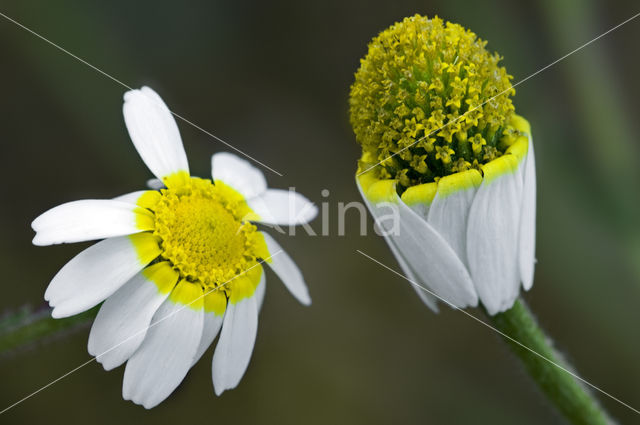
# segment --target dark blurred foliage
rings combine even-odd
[[[383,241],[374,235],[359,237],[357,213],[350,214],[346,237],[337,237],[337,203],[360,199],[353,178],[359,152],[347,121],[347,92],[369,39],[393,22],[417,12],[452,20],[472,29],[503,55],[506,68],[519,81],[638,12],[637,1],[429,1],[127,2],[37,1],[4,1],[1,11],[130,86],[152,85],[175,111],[285,175],[265,172],[271,187],[295,187],[318,203],[329,200],[333,237],[278,237],[304,271],[314,300],[310,309],[299,306],[271,273],[253,360],[240,386],[218,398],[212,394],[209,352],[165,403],[149,412],[121,399],[122,368],[107,373],[93,362],[1,416],[1,423],[297,423],[431,423],[549,424],[562,422],[493,332],[445,306],[437,316],[421,304],[407,283],[354,252],[357,248],[395,268],[396,264]],[[597,41],[517,87],[516,109],[532,122],[538,166],[538,261],[535,286],[525,297],[581,376],[637,408],[640,404],[639,334],[640,266],[638,106],[640,65],[637,53],[640,18]],[[29,222],[44,210],[71,199],[110,197],[140,188],[150,175],[130,143],[121,114],[123,87],[0,17],[2,154],[0,266],[3,271],[0,311],[39,304],[49,280],[82,246],[32,247]],[[1,409],[86,361],[87,329],[0,361]],[[193,174],[208,176],[210,154],[228,148],[201,132],[179,121]],[[604,404],[622,423],[636,423],[639,416],[614,401],[601,397]],[[320,195],[322,188],[331,191],[327,199]]]

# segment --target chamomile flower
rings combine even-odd
[[[317,213],[317,208],[304,197],[292,191],[268,189],[263,174],[248,162],[226,152],[212,156],[212,180],[190,176],[187,159],[175,120],[161,98],[149,87],[125,93],[123,112],[130,136],[143,161],[164,186],[158,190],[143,190],[107,200],[81,200],[60,205],[39,216],[31,225],[36,232],[33,244],[46,245],[103,239],[72,258],[55,276],[45,292],[45,298],[53,308],[52,317],[60,318],[78,314],[104,301],[91,329],[87,349],[108,371],[126,362],[122,396],[147,408],[153,407],[169,396],[220,333],[212,364],[212,377],[216,395],[237,386],[248,366],[255,342],[259,312],[265,292],[265,275],[261,263],[266,262],[302,304],[309,305],[311,301],[300,270],[273,238],[258,229],[252,222],[293,225],[309,222]]]
[[[533,145],[529,123],[517,114],[510,98],[515,93],[505,68],[498,65],[501,58],[485,49],[486,42],[459,25],[416,15],[392,26],[373,39],[356,75],[350,97],[350,118],[356,137],[363,150],[357,173],[357,184],[372,213],[385,232],[387,241],[406,275],[457,307],[476,306],[479,299],[491,315],[510,309],[519,293],[520,284],[528,291],[533,282],[535,239],[535,199],[536,189]],[[390,220],[381,220],[388,212],[393,206],[399,217],[399,229],[390,229]],[[424,291],[418,290],[425,303],[436,310],[436,299]]]

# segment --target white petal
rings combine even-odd
[[[411,268],[400,253],[397,247],[392,239],[385,235],[383,238],[389,247],[401,268],[406,278],[410,280],[411,285],[414,289],[419,297],[434,313],[438,313],[439,309],[437,305],[438,298],[424,289],[428,289],[433,292],[426,282],[420,280],[415,272]],[[424,192],[415,197],[421,197],[423,201],[414,203],[409,207],[426,220],[431,202],[424,202]],[[362,187],[358,178],[356,178],[356,183],[361,195],[369,210],[373,214],[374,208],[372,204],[365,195]],[[424,190],[425,186],[416,190]],[[374,214],[374,219],[376,218]]]
[[[203,292],[201,287],[181,280],[174,292],[187,285],[195,292],[191,297],[195,302],[188,306],[182,303],[175,303],[171,297],[162,304],[154,316],[146,337],[141,346],[128,361],[126,366],[123,383],[123,398],[142,405],[148,409],[154,407],[171,394],[184,378],[191,367],[202,336],[204,314],[202,296]],[[199,291],[199,300],[195,291]]]
[[[170,286],[177,284],[178,275],[165,261],[154,265],[139,273],[107,299],[100,309],[91,329],[88,344],[88,350],[91,355],[97,356],[97,360],[107,370],[117,367],[130,358],[145,338],[147,330],[156,311],[169,295],[169,291],[161,292],[159,287]],[[166,282],[159,282],[160,286],[154,282],[160,278],[171,280]]]
[[[266,274],[263,269],[260,279],[260,280],[255,292],[256,302],[259,311],[261,310],[266,292]]]
[[[235,303],[229,303],[225,314],[224,321],[219,340],[214,353],[212,365],[212,376],[215,392],[218,396],[226,390],[236,388],[247,368],[254,348],[257,330],[257,312],[256,297],[252,296],[241,300]]]
[[[146,183],[148,188],[154,190],[158,190],[162,189],[166,187],[162,180],[155,178],[151,179],[148,179]]]
[[[292,259],[270,235],[261,231],[267,245],[268,250],[272,257],[266,262],[282,281],[287,288],[296,299],[304,305],[311,305],[311,299],[302,274],[300,270]]]
[[[155,91],[147,87],[143,87],[139,90],[132,90],[125,93],[123,111],[126,125],[133,143],[144,162],[156,177],[160,179],[181,171],[188,173],[189,171],[187,159],[177,125],[171,113],[165,104]]]
[[[533,284],[535,257],[536,210],[536,176],[534,150],[532,138],[529,136],[528,150],[524,170],[524,182],[522,208],[520,221],[519,252],[519,262],[520,274],[523,286],[525,290],[529,290]]]
[[[430,286],[435,294],[450,303],[460,308],[477,305],[477,295],[473,287],[471,279],[465,266],[450,246],[428,223],[409,208],[398,198],[400,215],[400,234],[392,237],[404,258],[419,278]]]
[[[447,242],[422,218],[399,198],[395,190],[395,183],[388,181],[381,181],[382,185],[387,185],[389,203],[371,201],[368,196],[364,198],[378,224],[385,230],[384,235],[390,238],[396,246],[403,261],[412,269],[419,281],[427,284],[437,296],[441,297],[445,301],[460,308],[477,305],[477,296],[468,272],[465,266]],[[382,217],[390,215],[391,205],[395,208],[394,214],[398,214],[399,228],[394,232]]]
[[[463,263],[467,265],[466,243],[469,211],[478,187],[482,181],[482,177],[477,170],[473,169],[444,177],[440,179],[436,195],[430,207],[427,220],[453,249]]]
[[[203,333],[195,356],[193,362],[193,364],[197,363],[202,356],[211,345],[219,332],[223,322],[223,316],[212,312],[208,312],[204,314],[204,322]]]
[[[115,201],[125,202],[131,204],[136,205],[138,200],[143,194],[147,192],[146,190],[139,190],[141,191],[136,191],[124,194],[114,198],[112,199]]]
[[[428,291],[432,291],[431,290],[426,282],[421,282],[418,277],[409,266],[399,252],[398,249],[390,238],[383,238],[385,239],[394,256],[397,260],[405,276],[410,282],[411,285],[419,297],[434,313],[438,313],[439,309],[437,305],[438,298]]]
[[[36,232],[33,243],[40,246],[53,244],[78,242],[132,234],[142,231],[153,229],[153,215],[148,211],[125,202],[110,200],[81,200],[66,203],[53,208],[41,215],[32,222],[32,227]]]
[[[520,217],[520,208],[522,196],[522,178],[517,169],[518,164],[514,155],[507,154],[483,166],[484,178],[471,207],[468,223],[467,251],[470,271],[479,296],[488,313],[492,315],[510,308],[518,294],[520,283],[520,275],[518,267],[518,240]]]
[[[221,152],[212,156],[212,176],[214,181],[219,180],[231,187],[243,195],[246,200],[250,199],[260,195],[267,190],[267,184],[264,176],[262,172],[247,161],[233,154],[226,152]]]
[[[247,201],[249,206],[260,217],[259,222],[276,225],[297,225],[307,223],[314,219],[318,212],[318,208],[305,197],[297,192],[275,189],[269,189],[261,195]]]
[[[228,302],[227,297],[223,291],[207,290],[204,296],[204,324],[202,336],[194,359],[193,364],[197,363],[205,352],[209,347],[218,334],[222,325],[224,315]]]
[[[86,310],[96,305],[108,297],[129,280],[147,264],[159,255],[160,251],[152,235],[145,233],[133,235],[107,239],[97,243],[83,251],[67,263],[55,276],[45,292],[45,298],[54,309],[52,313],[53,317],[57,318],[70,316]],[[146,244],[145,249],[140,249],[139,244]]]
[[[428,288],[426,284],[423,283],[419,285],[421,286],[411,285],[418,296],[425,305],[435,313],[439,313],[439,308],[437,304],[438,298],[433,295],[425,290],[425,288]],[[406,276],[415,282],[416,282],[414,274],[413,279],[408,275]]]

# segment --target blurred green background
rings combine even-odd
[[[93,362],[1,416],[1,423],[246,423],[346,423],[551,424],[562,422],[496,335],[460,313],[444,307],[438,316],[423,306],[407,283],[354,252],[357,248],[397,269],[396,263],[380,237],[359,235],[357,213],[350,214],[345,237],[337,237],[337,203],[360,200],[353,179],[359,151],[348,124],[347,97],[353,75],[370,39],[392,23],[414,13],[437,15],[470,28],[504,56],[504,64],[517,82],[638,12],[638,1],[420,1],[132,2],[4,1],[1,11],[131,86],[151,85],[162,95],[170,108],[284,174],[265,173],[271,187],[294,186],[317,203],[330,200],[331,237],[278,237],[304,271],[314,301],[310,309],[298,305],[271,273],[253,360],[239,387],[215,398],[210,377],[211,351],[194,367],[172,397],[150,412],[121,398],[122,367],[109,373]],[[640,18],[610,34],[517,87],[516,110],[532,122],[538,166],[538,235],[536,283],[525,298],[581,376],[635,407],[640,407],[640,308],[640,181],[638,123]],[[137,155],[127,135],[121,112],[124,88],[0,17],[2,150],[0,267],[3,271],[0,313],[28,304],[38,307],[50,278],[81,246],[32,247],[30,221],[51,206],[81,198],[106,198],[141,188],[151,175]],[[88,328],[0,359],[0,410],[88,360],[86,349]],[[194,175],[209,176],[210,154],[228,149],[202,132],[178,122]],[[611,399],[599,397],[620,423],[639,423],[639,416]]]

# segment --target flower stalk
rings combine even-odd
[[[551,340],[544,333],[533,314],[522,299],[516,301],[511,309],[495,315],[487,315],[494,327],[503,333],[503,339],[522,363],[528,373],[549,400],[572,424],[589,425],[600,425],[613,424],[614,422],[585,385],[569,373],[556,365],[559,365],[568,370],[573,369],[562,356],[554,348]]]
[[[43,308],[35,310],[31,307],[27,306],[19,310],[5,315],[0,320],[0,359],[18,350],[64,336],[70,333],[87,327],[96,316],[98,307],[89,310],[78,315],[58,320],[51,318],[51,308]]]

